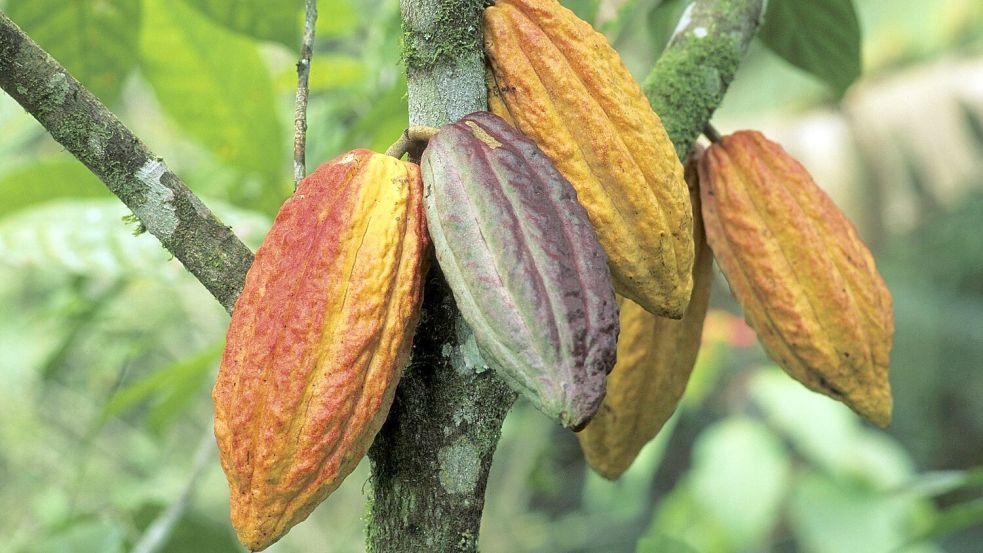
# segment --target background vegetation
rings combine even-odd
[[[721,131],[760,128],[804,161],[869,239],[894,296],[898,328],[892,362],[896,422],[886,433],[865,425],[841,405],[806,391],[766,361],[719,276],[697,369],[679,412],[620,482],[605,482],[585,468],[576,440],[520,401],[508,417],[491,476],[481,540],[484,551],[639,551],[976,552],[983,540],[983,244],[978,229],[983,217],[983,6],[973,0],[857,0],[856,29],[851,32],[849,0],[828,1],[817,14],[785,9],[790,0],[771,0],[770,16],[714,122]],[[227,487],[214,455],[209,394],[227,323],[225,311],[157,242],[126,221],[127,209],[6,95],[0,95],[0,490],[0,550],[22,553],[77,551],[240,551],[227,521]],[[0,8],[90,88],[254,249],[282,201],[292,191],[290,153],[296,51],[302,15],[298,0],[0,0]],[[355,146],[383,149],[402,131],[407,118],[397,1],[321,0],[311,86],[308,164],[328,160]],[[646,75],[679,17],[684,1],[567,1],[608,35],[637,77]],[[361,551],[367,467],[360,467],[330,499],[270,551]],[[147,529],[173,516],[173,533],[155,545]]]

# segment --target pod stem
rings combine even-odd
[[[705,126],[703,130],[703,134],[713,143],[717,143],[723,138],[719,132],[712,124],[708,122]]]
[[[410,161],[417,162],[430,139],[438,132],[437,128],[426,126],[413,126],[404,130],[398,139],[385,152],[385,154],[399,159],[408,152]]]

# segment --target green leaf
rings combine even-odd
[[[707,513],[725,526],[734,550],[757,550],[778,520],[780,506],[788,485],[791,471],[790,459],[780,439],[759,422],[745,418],[736,417],[725,420],[709,428],[700,435],[694,447],[694,466],[690,475],[693,492]]]
[[[570,9],[580,18],[592,24],[593,24],[600,4],[599,0],[561,0],[561,4]]]
[[[84,275],[94,278],[117,278],[132,275],[148,276],[165,281],[192,281],[189,273],[148,232],[134,237],[121,220],[130,213],[117,199],[104,200],[64,200],[49,202],[25,209],[0,220],[0,264],[18,268],[52,269],[58,272]],[[269,227],[269,220],[254,213],[233,208],[219,201],[206,200],[206,205],[248,245],[254,247],[261,241]]]
[[[303,17],[298,18],[298,13],[302,11],[304,4],[303,0],[187,0],[189,5],[196,9],[216,23],[226,28],[258,39],[276,41],[294,50],[299,46]]]
[[[317,39],[342,36],[349,34],[358,27],[358,14],[351,0],[318,0],[318,16],[315,29]],[[303,14],[299,20],[303,22]]]
[[[679,540],[663,534],[644,537],[637,543],[636,553],[699,553],[685,542]]]
[[[361,60],[352,56],[327,54],[316,57],[312,59],[309,77],[309,88],[312,93],[354,88],[361,84],[367,75],[366,64]],[[296,89],[297,75],[293,67],[279,74],[277,80],[278,89]]]
[[[126,283],[123,279],[119,279],[110,286],[99,292],[95,297],[85,298],[81,293],[75,294],[75,300],[66,311],[62,317],[64,332],[60,339],[58,344],[41,365],[38,372],[44,381],[55,380],[61,377],[62,369],[67,366],[66,360],[70,357],[72,351],[81,337],[96,324],[99,318],[103,313],[121,294],[125,289]],[[72,288],[76,290],[80,289],[84,277],[78,277]]]
[[[154,404],[148,416],[148,422],[151,428],[159,431],[177,415],[181,413],[186,405],[196,398],[196,393],[207,381],[210,370],[220,357],[224,343],[221,343],[148,375],[118,391],[103,408],[102,420],[119,415],[147,401],[153,401]]]
[[[218,519],[207,516],[209,512],[190,509],[183,514],[180,520],[172,529],[170,534],[157,551],[161,553],[185,553],[195,551],[213,553],[238,553],[244,550],[235,538],[227,523]],[[167,505],[152,504],[144,506],[137,511],[135,523],[139,529],[145,533],[147,527],[166,509]]]
[[[7,15],[67,69],[84,85],[105,103],[112,104],[118,97],[124,80],[136,63],[136,52],[141,18],[141,0],[9,0],[6,10]]]
[[[97,551],[103,553],[115,553],[124,551],[124,530],[112,522],[88,518],[77,520],[66,527],[50,533],[42,540],[31,545],[22,551],[26,553],[65,553],[83,551]]]
[[[852,0],[771,0],[768,5],[765,21],[758,34],[770,49],[792,64],[816,76],[827,83],[838,93],[844,92],[861,74],[861,31],[857,15]]]
[[[141,67],[163,108],[183,130],[206,146],[220,160],[247,173],[257,173],[265,177],[268,183],[275,182],[287,165],[285,156],[289,148],[283,137],[276,113],[272,81],[254,42],[233,33],[211,22],[180,0],[146,0],[144,23],[146,27],[141,36]]]
[[[645,536],[670,535],[685,542],[700,553],[716,553],[764,550],[768,539],[780,521],[781,507],[791,481],[791,459],[782,442],[762,423],[744,416],[735,416],[713,424],[699,435],[693,449],[693,465],[686,477],[665,497],[660,500],[658,510]]]
[[[372,107],[366,112],[360,115],[356,122],[351,126],[342,141],[343,145],[357,145],[378,151],[383,151],[400,135],[407,125],[408,113],[405,76],[401,74],[397,82],[390,88],[378,96],[372,99]]]
[[[52,200],[66,198],[109,198],[111,194],[99,179],[92,174],[84,165],[68,156],[36,162],[0,175],[0,217],[32,205]]]
[[[873,491],[860,482],[836,478],[822,473],[810,473],[802,478],[791,498],[790,515],[792,526],[803,550],[819,553],[862,553],[895,551],[910,540],[908,536],[912,528],[923,527],[931,512],[924,509],[921,500]]]
[[[924,541],[938,539],[955,533],[965,529],[983,525],[983,498],[952,506],[939,514],[929,529],[918,536],[914,541]]]
[[[758,372],[750,381],[749,394],[771,425],[792,443],[801,455],[830,473],[842,477],[864,482],[873,489],[884,490],[896,487],[909,480],[913,472],[912,462],[900,444],[882,432],[866,429],[861,426],[859,417],[842,404],[822,395],[812,392],[790,378],[775,366]]]

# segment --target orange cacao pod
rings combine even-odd
[[[616,479],[628,469],[643,447],[654,438],[675,410],[684,392],[697,358],[712,285],[712,255],[706,242],[700,215],[699,192],[696,185],[695,166],[687,165],[687,179],[690,183],[694,214],[694,239],[696,247],[696,259],[693,272],[694,288],[692,297],[682,320],[672,320],[651,314],[629,299],[619,298],[621,331],[617,346],[617,363],[608,378],[608,390],[599,412],[578,437],[587,462],[599,474],[608,479]]]
[[[295,194],[282,207],[254,260],[232,314],[226,345],[214,390],[215,428],[222,463],[231,489],[231,517],[241,542],[254,551],[264,549],[305,518],[357,465],[386,418],[401,371],[408,357],[420,307],[427,241],[422,200],[422,183],[418,166],[365,150],[355,150],[324,164],[301,182]]]
[[[692,212],[680,162],[660,120],[616,52],[599,33],[554,0],[501,0],[484,11],[485,47],[490,66],[489,104],[492,111],[511,123],[538,144],[575,188],[580,203],[585,207],[608,257],[616,290],[652,313],[678,319],[683,315],[691,294],[694,251],[692,239]]]
[[[708,241],[748,321],[771,358],[807,387],[838,400],[881,427],[890,424],[892,401],[888,375],[889,352],[894,328],[890,294],[876,269],[872,255],[858,237],[855,229],[799,162],[793,159],[777,144],[754,131],[741,131],[725,137],[709,148],[699,163],[703,213]]]

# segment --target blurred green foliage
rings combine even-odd
[[[679,411],[621,479],[608,483],[585,467],[576,440],[522,402],[510,413],[492,471],[480,544],[487,552],[691,552],[804,551],[812,553],[978,551],[983,520],[983,370],[983,243],[974,233],[983,216],[983,180],[963,183],[959,201],[940,202],[903,233],[890,234],[877,257],[894,295],[898,328],[892,366],[897,421],[888,434],[865,425],[847,409],[798,385],[766,361],[719,279],[697,369]],[[148,529],[176,507],[186,506],[156,552],[240,551],[227,521],[227,488],[212,447],[210,389],[227,322],[225,311],[150,235],[134,235],[127,210],[8,97],[0,95],[0,373],[0,530],[11,552],[128,551],[147,544]],[[254,249],[281,202],[292,190],[290,161],[296,52],[304,11],[301,0],[0,0],[0,7],[99,96],[179,174]],[[818,105],[835,110],[841,93],[865,67],[864,81],[944,56],[980,56],[983,51],[983,7],[972,0],[870,0],[823,2],[771,0],[766,25],[725,105],[727,111],[789,117]],[[308,169],[356,146],[382,150],[400,134],[407,121],[398,7],[395,1],[320,0],[309,116]],[[668,40],[687,4],[684,0],[565,1],[608,34],[636,76],[644,76]],[[270,551],[361,551],[367,469],[363,464],[330,499]],[[961,105],[971,146],[983,155],[981,111]],[[932,193],[932,175],[922,175],[921,186]]]

